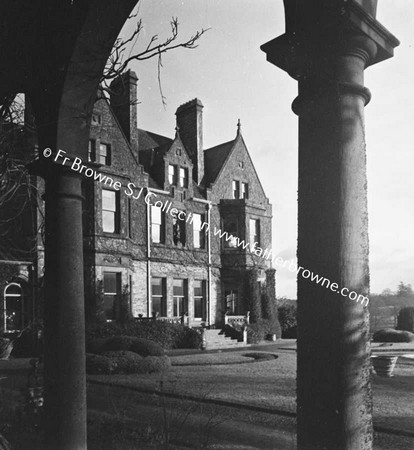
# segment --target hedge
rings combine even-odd
[[[414,333],[408,332],[408,331],[389,329],[384,329],[378,331],[374,333],[373,338],[373,342],[394,342],[392,343],[406,342],[404,343],[414,342]]]
[[[143,321],[131,320],[123,324],[115,322],[89,324],[86,329],[86,341],[90,342],[98,339],[124,335],[129,336],[148,339],[157,343],[165,349],[180,348],[200,348],[202,340],[200,334],[195,330],[180,324],[173,324],[162,321],[149,320]]]
[[[89,341],[87,344],[87,351],[91,353],[96,353],[101,354],[110,351],[130,351],[143,357],[150,356],[163,356],[165,353],[164,349],[157,343],[146,339],[129,336],[116,336],[105,339],[100,339]]]
[[[103,375],[126,374],[141,374],[165,371],[171,367],[171,363],[168,356],[148,356],[143,358],[134,352],[126,351],[110,351],[99,355],[87,353],[86,356],[86,371],[88,374]]]
[[[397,321],[397,329],[399,330],[403,330],[411,332],[414,332],[414,307],[405,307],[400,310],[398,314]]]
[[[278,309],[278,316],[280,324],[282,331],[282,338],[296,338],[297,322],[297,306],[293,304],[283,304]]]

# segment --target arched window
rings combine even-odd
[[[18,331],[22,328],[23,320],[23,304],[22,289],[20,285],[16,283],[11,283],[5,287],[4,294],[4,332],[11,332]]]

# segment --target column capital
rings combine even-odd
[[[266,53],[268,61],[285,71],[296,80],[315,70],[320,71],[331,65],[337,58],[351,53],[365,60],[365,67],[378,63],[393,56],[394,48],[399,45],[399,41],[375,19],[376,1],[360,0],[335,0],[327,7],[323,0],[316,0],[312,2],[305,0],[284,0],[286,21],[286,33],[262,45],[261,49]]]

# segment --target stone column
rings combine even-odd
[[[48,449],[65,449],[69,450],[86,448],[86,400],[84,312],[82,214],[81,179],[72,171],[56,165],[45,178],[46,182],[45,255],[46,285],[45,306],[45,401],[47,406],[46,413],[46,444]]]
[[[285,1],[287,33],[262,46],[269,61],[282,68],[299,81],[299,95],[292,105],[299,118],[298,255],[298,357],[297,382],[298,449],[327,449],[372,450],[372,401],[370,385],[369,319],[367,307],[346,297],[352,291],[367,297],[369,291],[367,188],[364,125],[364,106],[370,101],[370,93],[364,86],[364,69],[369,65],[391,56],[392,50],[399,43],[369,13],[354,2],[332,2],[330,9],[321,1],[306,3],[299,0],[296,11],[291,2]],[[309,272],[327,278],[323,286],[308,278]]]

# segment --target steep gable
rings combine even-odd
[[[212,174],[217,173],[212,183],[212,194],[218,202],[221,199],[233,199],[233,180],[238,182],[247,184],[248,194],[248,200],[260,205],[268,205],[269,201],[266,196],[247,148],[242,136],[239,133],[235,140],[218,146],[212,149],[210,160],[212,163]],[[207,154],[211,151],[206,151]]]
[[[229,155],[233,147],[235,140],[230,141],[206,150],[204,152],[205,176],[203,182],[206,187],[213,184],[223,167],[225,162]]]

